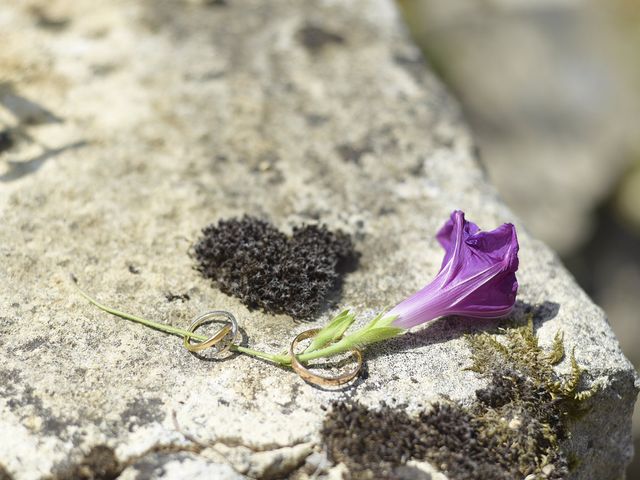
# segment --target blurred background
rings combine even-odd
[[[628,358],[640,368],[640,0],[397,0],[411,31],[429,63],[458,98],[475,135],[482,165],[507,202],[535,235],[556,250],[579,283],[606,312]],[[640,453],[640,408],[636,407],[634,430],[636,453]],[[628,472],[628,478],[640,478],[640,454],[636,457]]]

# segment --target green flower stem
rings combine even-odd
[[[205,341],[210,337],[166,324],[150,320],[127,313],[105,305],[97,301],[81,289],[74,281],[74,284],[82,296],[95,306],[106,312],[124,319],[132,321],[166,333],[182,337],[192,338],[199,341]],[[304,363],[315,359],[332,356],[352,350],[357,343],[356,339],[358,332],[354,334],[343,338],[341,340],[326,347],[297,355],[298,360]],[[271,354],[234,344],[230,346],[230,350],[269,361],[284,366],[290,365],[291,361],[290,355],[286,354]]]
[[[104,311],[111,314],[149,327],[166,333],[184,337],[192,338],[199,341],[206,341],[208,336],[200,334],[162,323],[150,320],[127,313],[105,305],[99,302],[90,296],[85,292],[74,282],[74,284],[82,296],[95,306]],[[290,359],[288,355],[274,355],[233,344],[229,349],[235,351],[283,365],[290,365]]]
[[[349,337],[346,337],[341,341],[324,348],[296,355],[296,356],[300,362],[305,363],[315,359],[332,356],[352,350],[354,346]],[[273,355],[239,346],[235,345],[232,345],[231,350],[236,351],[260,358],[265,359],[284,366],[290,365],[291,361],[290,355]]]
[[[315,359],[332,356],[352,350],[354,346],[351,340],[351,336],[347,336],[338,342],[317,350],[300,354],[296,356],[300,362],[304,363]]]
[[[327,347],[309,352],[300,354],[296,356],[301,363],[305,363],[311,360],[332,356],[349,351],[354,348],[350,343],[341,341]],[[284,366],[290,365],[291,361],[290,355],[273,355],[239,346],[232,345],[231,349],[236,351],[260,358],[265,359]],[[348,340],[349,336],[344,338]]]
[[[238,345],[233,344],[235,345],[231,345],[230,350],[249,355],[258,358],[270,361],[277,364],[285,366],[290,365],[291,361],[289,355],[277,355],[271,354],[264,352],[259,351]]]
[[[131,321],[145,325],[151,328],[171,334],[195,339],[201,341],[205,341],[208,337],[203,335],[188,331],[180,328],[146,319],[109,307],[99,302],[90,296],[76,285],[76,287],[83,296],[91,303],[100,309],[114,315]]]

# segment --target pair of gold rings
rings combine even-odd
[[[228,352],[237,338],[239,329],[234,315],[229,312],[221,310],[215,310],[203,314],[196,318],[187,330],[192,333],[204,323],[215,320],[224,321],[224,326],[216,333],[204,341],[194,342],[192,338],[184,336],[183,346],[191,352],[198,352],[215,346],[216,350],[214,356],[219,356]],[[291,360],[291,367],[305,381],[318,386],[327,387],[334,387],[343,385],[356,378],[363,366],[363,357],[361,351],[355,347],[351,350],[356,362],[355,368],[343,374],[335,376],[323,376],[312,372],[300,362],[295,353],[295,348],[300,341],[310,338],[316,335],[321,330],[317,328],[302,332],[295,337],[289,348],[289,352]]]

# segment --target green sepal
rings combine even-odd
[[[349,310],[345,310],[333,318],[330,323],[321,329],[314,337],[311,343],[305,351],[307,353],[317,350],[331,343],[338,341],[343,335],[346,330],[352,325],[355,320],[355,314],[350,313]]]
[[[397,317],[383,314],[378,315],[363,327],[347,336],[342,336],[347,328],[355,319],[354,315],[347,312],[343,312],[318,333],[309,349],[296,357],[303,363],[314,359],[333,356],[357,348],[363,348],[370,344],[391,338],[406,333],[407,329],[391,326]],[[319,345],[325,345],[321,348],[317,347],[311,351],[314,344]]]
[[[386,316],[385,313],[380,313],[366,325],[359,330],[344,338],[341,343],[345,343],[348,347],[363,347],[369,344],[374,343],[391,338],[404,333],[406,330],[402,328],[391,326],[397,317],[396,315]]]
[[[362,348],[368,345],[395,337],[406,332],[406,329],[395,327],[384,326],[382,327],[377,327],[364,331],[359,334],[355,334],[346,338],[346,340],[350,340],[348,343],[350,347],[355,347]]]
[[[370,329],[383,327],[387,327],[391,326],[396,319],[398,315],[393,315],[387,316],[384,312],[379,314],[370,322],[363,329]]]

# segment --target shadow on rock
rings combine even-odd
[[[421,347],[447,342],[468,334],[474,334],[494,330],[500,327],[507,327],[511,325],[520,325],[526,322],[529,315],[533,316],[534,329],[537,330],[543,323],[556,317],[561,306],[557,303],[546,301],[539,304],[531,304],[517,300],[513,312],[507,317],[500,319],[478,319],[455,316],[443,317],[428,323],[426,326],[414,332],[410,332],[402,336],[391,339],[379,344],[375,344],[367,349],[366,358],[370,359],[407,351],[415,350]],[[425,352],[414,352],[419,355]]]

